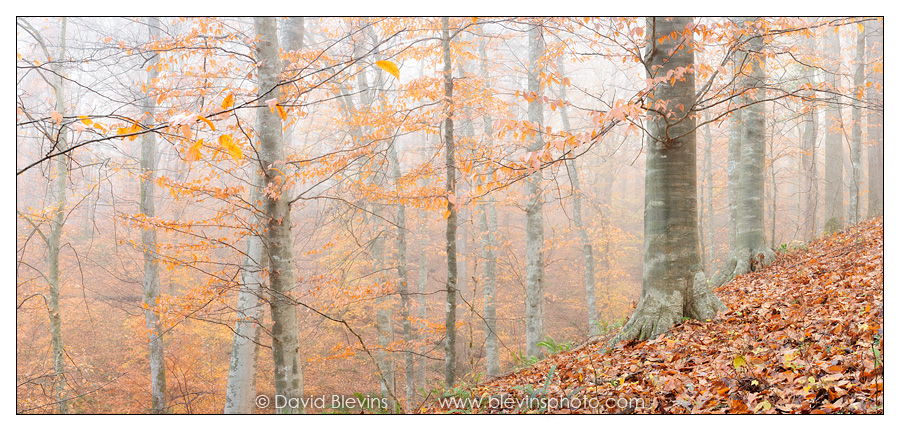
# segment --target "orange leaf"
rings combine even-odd
[[[198,116],[198,119],[204,122],[214,131],[216,130],[214,125],[211,121],[206,118],[202,116]]]
[[[243,155],[241,148],[235,143],[231,135],[227,134],[228,135],[222,135],[218,138],[218,142],[221,147],[230,155],[236,160],[234,161],[239,161],[242,159]]]
[[[400,78],[399,69],[397,65],[390,61],[382,60],[375,63],[378,67],[386,71],[392,75],[399,80]]]
[[[276,108],[278,115],[281,117],[282,121],[286,121],[287,119],[287,115],[285,110],[281,105],[277,105]]]
[[[203,143],[203,139],[200,139],[194,143],[189,149],[186,157],[189,162],[198,160],[201,158],[201,154],[200,149]]]
[[[50,115],[51,117],[56,123],[58,125],[61,123],[62,119],[62,114],[56,111],[53,111]]]
[[[234,97],[232,93],[229,93],[229,95],[225,97],[221,105],[223,109],[228,109],[233,106],[234,102]]]

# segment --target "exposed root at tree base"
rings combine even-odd
[[[759,247],[752,250],[743,249],[731,255],[726,263],[713,279],[712,286],[719,287],[729,282],[739,275],[743,275],[771,265],[775,258],[775,252],[767,247]]]

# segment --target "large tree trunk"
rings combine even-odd
[[[738,109],[731,114],[729,124],[728,147],[728,158],[726,168],[728,203],[729,253],[734,253],[737,247],[737,229],[740,174],[741,158],[741,141],[743,128],[742,119],[742,110]],[[740,72],[747,59],[736,50],[732,56],[735,83],[740,83]],[[735,99],[735,103],[739,106],[746,103],[745,97],[738,95]]]
[[[699,247],[697,216],[697,190],[695,118],[690,114],[695,102],[695,77],[691,71],[684,73],[684,78],[671,84],[664,82],[657,85],[648,101],[647,128],[644,233],[644,267],[642,293],[637,308],[618,336],[612,342],[630,339],[647,339],[661,334],[685,317],[703,320],[714,317],[724,306],[712,292],[701,269]],[[652,77],[665,76],[671,70],[691,66],[694,61],[693,51],[689,49],[691,32],[684,29],[693,21],[688,17],[648,18],[648,71]],[[676,35],[660,41],[665,35]]]
[[[296,300],[292,296],[294,288],[294,277],[290,206],[287,185],[284,144],[281,118],[275,113],[270,112],[263,101],[280,97],[279,78],[280,60],[275,18],[255,18],[254,22],[259,40],[257,44],[258,78],[258,94],[261,106],[257,110],[257,130],[259,137],[260,156],[264,167],[265,183],[273,192],[265,194],[265,214],[267,221],[266,242],[269,261],[270,290],[271,294],[270,305],[273,322],[272,337],[276,404],[278,413],[299,413],[303,411],[302,405],[295,409],[296,402],[290,403],[292,398],[300,399],[303,394],[302,367],[299,355],[299,326]]]
[[[251,206],[250,224],[252,232],[247,236],[246,251],[241,274],[241,287],[239,292],[228,381],[226,388],[225,414],[248,414],[253,412],[256,393],[256,380],[260,330],[260,320],[262,316],[261,300],[266,289],[264,271],[268,263],[264,240],[265,221],[262,216],[263,211],[260,199],[261,188],[265,187],[262,176],[253,172],[250,199]],[[287,19],[281,34],[285,51],[296,51],[302,49],[304,32],[304,17],[292,17]],[[283,141],[290,143],[290,128],[285,134]],[[289,67],[289,61],[283,61],[283,67]]]
[[[873,84],[867,88],[866,97],[868,108],[867,118],[868,152],[868,187],[869,191],[868,208],[868,218],[883,215],[884,199],[884,143],[883,128],[884,106],[884,77],[883,73],[884,53],[883,21],[866,23],[867,39],[867,50],[871,53],[872,75],[870,79]]]
[[[151,377],[151,406],[153,413],[167,413],[165,367],[162,331],[159,313],[152,308],[157,305],[160,287],[157,248],[157,235],[155,226],[149,225],[143,229],[141,236],[143,248],[144,264],[143,297],[146,323],[149,333],[149,357]],[[142,134],[141,157],[141,184],[140,205],[141,211],[147,219],[155,218],[155,192],[157,161],[157,147],[154,133]],[[156,110],[156,98],[149,94],[144,98],[143,112],[148,116],[147,121],[148,126],[153,124]],[[157,74],[155,65],[159,58],[154,53],[147,78],[147,87],[151,89]],[[148,24],[151,40],[158,35],[160,24],[159,18],[148,18]]]
[[[525,314],[526,334],[526,356],[540,356],[541,352],[538,343],[544,339],[543,305],[543,242],[544,238],[543,231],[542,171],[539,169],[528,177],[525,185],[526,237],[526,310]],[[543,107],[541,101],[541,79],[542,67],[540,62],[544,52],[542,28],[538,22],[532,24],[527,33],[529,52],[529,58],[527,76],[528,90],[532,98],[528,105],[528,121],[538,129],[534,135],[534,141],[527,149],[532,152],[541,150],[544,145],[541,129],[543,122]]]
[[[59,263],[60,240],[65,219],[66,197],[66,189],[68,178],[67,156],[61,155],[56,157],[55,204],[48,243],[48,272],[49,292],[47,304],[50,322],[52,362],[53,362],[57,408],[58,414],[69,414],[66,391],[65,362],[65,350],[62,335],[62,322],[59,298],[60,294]],[[51,62],[51,66],[59,78],[53,84],[55,100],[55,109],[63,118],[66,114],[65,99],[65,82],[58,62]],[[68,131],[61,125],[57,135],[56,150],[61,153],[68,149],[67,136]],[[65,58],[66,42],[66,30],[67,20],[64,16],[61,21],[60,34],[60,46],[57,58]]]
[[[825,235],[843,229],[843,124],[839,105],[841,97],[835,92],[835,99],[824,108],[826,130],[825,147]],[[837,89],[840,84],[838,77],[841,62],[840,41],[840,36],[832,31],[827,31],[825,37],[825,54],[828,71],[826,79],[831,88]]]
[[[774,260],[774,253],[769,247],[765,239],[764,196],[765,148],[765,103],[761,100],[765,99],[765,57],[762,53],[763,49],[763,39],[755,27],[749,27],[750,37],[746,43],[748,52],[745,63],[749,68],[742,82],[742,87],[748,90],[744,99],[746,106],[742,115],[743,127],[741,138],[741,161],[740,165],[735,244],[724,267],[716,276],[713,284],[721,285],[737,276],[768,265]],[[755,18],[738,19],[739,22],[755,21]]]
[[[479,222],[482,233],[482,258],[484,262],[484,311],[486,363],[486,378],[497,376],[501,373],[499,359],[499,342],[496,312],[497,264],[497,212],[495,203],[491,200],[485,200],[481,207],[479,218]],[[485,39],[481,38],[480,48],[481,66],[481,72],[485,87],[490,89],[490,81],[487,64],[486,45]],[[487,112],[483,118],[483,134],[489,148],[493,146],[493,120]]]
[[[850,189],[848,215],[847,219],[849,225],[854,225],[859,222],[860,206],[861,158],[862,134],[862,111],[861,106],[864,93],[864,89],[866,54],[866,37],[864,29],[859,29],[857,36],[857,43],[854,63],[855,67],[853,84],[854,94],[851,111],[852,124],[851,128],[850,169]]]
[[[801,204],[801,216],[800,231],[801,239],[805,242],[811,241],[816,235],[816,220],[818,197],[818,170],[817,153],[818,113],[816,100],[809,100],[805,102],[802,124],[800,169],[802,177]],[[815,87],[815,70],[811,67],[804,67],[803,80],[811,86]],[[815,38],[809,38],[807,42],[807,50],[811,53],[816,53],[816,45]],[[803,93],[803,97],[814,99],[816,93],[811,90]]]
[[[566,166],[572,188],[573,204],[573,221],[579,236],[582,248],[582,255],[584,262],[584,280],[586,303],[588,332],[589,336],[597,336],[599,332],[595,287],[594,260],[592,245],[583,223],[581,189],[578,170],[576,164],[576,159],[567,161]],[[563,103],[560,108],[560,114],[564,132],[572,131],[566,105]],[[565,76],[565,59],[560,59],[557,63],[561,81]],[[566,102],[566,85],[559,84],[559,98],[561,102]]]
[[[263,179],[261,175],[255,174],[250,199],[252,205],[250,219],[251,233],[247,236],[246,253],[241,273],[241,286],[238,297],[232,349],[226,393],[224,414],[249,414],[253,412],[256,395],[256,378],[259,347],[260,323],[262,315],[261,298],[266,288],[264,270],[268,263],[264,245],[264,222],[260,200]]]
[[[715,253],[714,219],[713,188],[712,153],[713,141],[710,125],[706,124],[704,127],[706,140],[706,145],[704,153],[704,169],[706,180],[706,226],[707,232],[706,237],[707,255],[704,267],[706,271],[712,271],[712,266]]]
[[[453,89],[450,47],[449,18],[442,17],[442,48],[444,64],[443,71],[446,111],[444,123],[445,165],[446,171],[446,191],[448,195],[447,212],[446,244],[447,260],[446,307],[445,328],[446,332],[445,349],[445,382],[448,387],[454,386],[456,375],[456,340],[457,268],[457,209],[455,204],[456,186],[456,169],[453,118]]]

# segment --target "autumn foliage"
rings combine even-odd
[[[548,412],[553,413],[790,413],[884,413],[883,326],[884,322],[883,219],[877,218],[800,247],[781,250],[773,266],[738,278],[715,291],[730,309],[709,322],[687,321],[655,339],[642,342],[620,343],[607,352],[602,338],[577,349],[551,357],[534,365],[451,396],[481,397],[483,405],[455,412],[494,413]],[[490,399],[540,397],[562,399],[590,397],[600,399],[599,409],[492,409]],[[434,402],[422,412],[446,412],[455,410]]]

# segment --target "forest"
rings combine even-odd
[[[884,17],[313,17],[16,17],[16,414],[538,413],[883,413]]]

